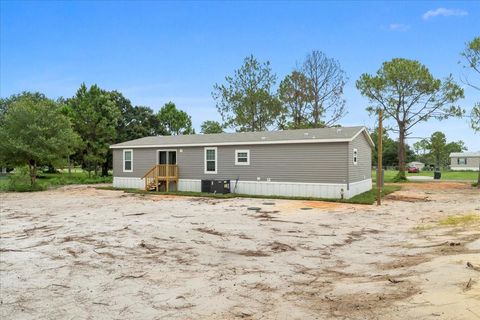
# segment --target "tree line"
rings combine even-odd
[[[444,133],[440,131],[435,131],[430,137],[422,139],[416,142],[411,146],[408,144],[405,145],[405,159],[406,163],[415,161],[419,161],[425,164],[427,168],[447,168],[450,164],[450,153],[455,152],[462,152],[468,150],[462,140],[448,142]],[[398,157],[399,141],[392,139],[387,131],[383,131],[382,143],[383,149],[383,157],[382,162],[384,166],[389,167],[398,168]],[[377,145],[378,137],[378,130],[372,130],[371,137],[375,145],[372,156],[372,166],[378,166],[378,149]]]
[[[462,152],[468,150],[462,140],[448,142],[444,133],[439,131],[435,131],[429,138],[425,138],[413,144],[413,147],[417,156],[417,159],[422,162],[428,164],[432,164],[436,167],[441,168],[447,167],[450,163],[450,159],[449,154],[455,152]]]
[[[176,108],[174,103],[168,102],[156,113],[148,106],[135,106],[118,91],[108,91],[93,85],[89,88],[83,83],[72,98],[52,100],[40,93],[25,92],[0,100],[0,164],[7,166],[28,166],[32,184],[34,184],[39,166],[63,166],[67,163],[79,165],[90,174],[99,175],[108,175],[108,170],[112,168],[112,153],[108,146],[112,144],[152,135],[174,135],[195,133],[190,116],[185,112]]]
[[[108,145],[152,135],[177,135],[194,133],[190,116],[169,101],[156,113],[148,106],[135,106],[118,91],[108,91],[93,85],[89,88],[83,83],[72,98],[52,100],[39,93],[25,92],[0,100],[0,163],[12,166],[27,165],[30,169],[33,184],[39,164],[53,166],[66,161],[79,164],[89,173],[106,175],[112,164],[112,154]],[[223,132],[227,128],[237,131],[258,131],[281,129],[317,128],[339,126],[339,122],[347,113],[343,91],[348,78],[339,62],[319,51],[312,51],[277,84],[277,77],[268,61],[260,62],[252,55],[245,58],[241,67],[225,78],[223,83],[216,83],[213,87],[212,95],[223,123],[211,120],[202,123],[201,132],[206,134]],[[405,178],[405,162],[413,152],[405,142],[415,125],[433,118],[441,120],[451,117],[464,117],[466,111],[458,106],[458,100],[464,97],[464,91],[450,75],[442,79],[435,78],[426,66],[415,60],[396,58],[383,63],[375,74],[362,74],[355,84],[360,93],[369,100],[370,104],[365,110],[375,116],[381,108],[386,118],[391,120],[391,131],[398,134],[398,139],[394,140],[385,135],[385,161],[392,159],[398,163],[400,180]],[[466,68],[480,74],[480,36],[469,42],[461,54]],[[474,130],[480,130],[480,102],[476,102],[469,115],[471,126]],[[467,78],[464,83],[479,91],[480,85]],[[439,138],[438,134],[423,144],[433,146]],[[444,162],[444,157],[437,154],[433,157],[438,164]]]

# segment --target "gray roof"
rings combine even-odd
[[[462,152],[450,153],[450,157],[480,157],[480,151],[478,152]]]
[[[325,128],[311,129],[302,129],[278,131],[254,132],[229,133],[211,134],[180,135],[174,136],[150,136],[113,145],[110,148],[133,148],[156,147],[181,146],[203,146],[226,145],[257,144],[303,143],[318,142],[347,142],[351,140],[362,132],[365,132],[370,144],[373,145],[371,140],[365,127],[360,126],[354,127]]]

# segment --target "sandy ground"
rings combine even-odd
[[[133,195],[81,186],[67,187],[45,192],[0,194],[0,286],[0,318],[6,319],[307,319],[480,319],[480,223],[447,227],[439,225],[441,218],[466,214],[480,215],[480,192],[462,183],[410,183],[402,191],[389,195],[382,207],[305,201],[247,199],[214,199]],[[259,206],[260,211],[248,209]]]

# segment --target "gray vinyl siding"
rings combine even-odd
[[[348,143],[343,141],[338,143],[317,143],[261,145],[223,146],[217,146],[218,155],[217,174],[204,174],[204,147],[196,147],[168,148],[177,150],[177,160],[181,179],[235,179],[239,177],[241,181],[257,181],[259,177],[261,181],[267,181],[268,177],[273,182],[341,183],[347,183],[347,175]],[[133,149],[133,173],[123,172],[123,149],[114,149],[113,154],[114,176],[121,177],[142,177],[156,162],[156,151],[161,148]],[[250,150],[250,165],[235,165],[235,152],[237,150]]]
[[[348,160],[349,166],[349,182],[352,183],[372,178],[371,177],[371,163],[372,149],[364,133],[360,133],[353,141],[349,142],[349,156]],[[357,165],[354,164],[353,159],[353,149],[357,148]]]
[[[235,179],[239,177],[241,181],[259,181],[264,181],[295,182],[328,183],[345,183],[347,178],[345,160],[347,143],[324,143],[320,144],[296,144],[259,146],[259,145],[225,146],[218,147],[218,165],[217,174],[204,174],[204,147],[183,148],[183,153],[179,153],[180,177],[187,179]],[[237,150],[250,150],[250,165],[235,165],[235,152]]]
[[[144,174],[156,164],[156,149],[144,148],[146,149],[126,149],[128,150],[132,150],[133,168],[133,172],[123,172],[123,149],[113,149],[113,176],[120,177],[143,177]]]
[[[480,157],[471,157],[465,156],[467,157],[451,157],[451,168],[478,168],[480,164]],[[466,158],[466,164],[458,164],[458,158]]]

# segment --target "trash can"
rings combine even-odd
[[[439,180],[441,177],[441,173],[439,169],[436,169],[434,173],[434,178],[435,180]]]

